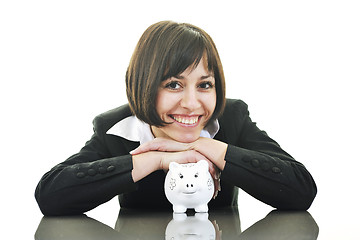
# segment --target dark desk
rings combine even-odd
[[[247,229],[241,230],[240,223],[239,213],[237,208],[228,208],[226,209],[213,210],[208,213],[195,213],[190,211],[186,214],[173,214],[172,212],[156,211],[144,211],[125,209],[121,209],[115,224],[115,229],[110,227],[94,219],[90,218],[85,215],[78,216],[56,217],[43,217],[35,234],[35,239],[44,239],[48,240],[65,239],[74,239],[78,240],[85,239],[144,239],[148,240],[155,239],[221,239],[225,240],[238,239],[272,239],[276,240],[285,239],[317,239],[319,229],[315,221],[309,213],[305,211],[294,212],[278,211],[271,211],[265,218],[261,219]]]

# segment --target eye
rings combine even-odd
[[[181,180],[183,177],[183,176],[180,172],[179,176]]]
[[[172,81],[168,82],[165,86],[165,88],[171,89],[172,90],[176,90],[181,88],[181,86],[180,82],[176,81]]]
[[[198,85],[198,88],[200,88],[204,90],[212,89],[214,86],[214,84],[210,81],[206,81],[201,83]]]
[[[193,176],[196,178],[200,175],[197,173]]]

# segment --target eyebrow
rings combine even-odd
[[[208,75],[201,76],[200,79],[201,80],[208,79],[206,78],[213,77],[213,75],[212,74],[208,74]],[[183,79],[186,77],[179,75],[177,75],[173,77],[175,77],[175,78],[179,79]]]
[[[213,76],[212,74],[208,74],[208,75],[203,76],[199,79],[203,80]]]

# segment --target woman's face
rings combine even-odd
[[[192,142],[198,139],[201,131],[205,126],[213,114],[216,104],[216,100],[215,79],[212,72],[208,72],[206,61],[201,60],[194,70],[191,66],[178,76],[167,79],[160,85],[158,92],[156,107],[157,112],[163,121],[172,123],[161,127],[151,127],[153,134],[157,137],[166,137],[181,142]]]

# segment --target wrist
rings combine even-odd
[[[155,153],[157,152],[147,152],[135,155],[132,156],[133,166],[132,173],[133,181],[136,182],[140,180],[156,170],[159,170],[160,162],[160,157]]]
[[[195,141],[193,145],[193,149],[199,152],[205,156],[211,161],[221,170],[223,170],[225,166],[225,157],[228,145],[228,144],[225,143],[214,139],[201,137],[199,139]]]

